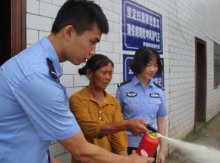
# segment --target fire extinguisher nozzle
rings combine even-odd
[[[157,129],[153,127],[149,124],[145,124],[145,126],[147,129],[152,131],[153,132],[157,133],[159,131]]]

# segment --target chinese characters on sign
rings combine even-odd
[[[122,28],[123,46],[123,50],[129,50],[136,51],[139,47],[144,46],[155,48],[160,54],[163,54],[163,48],[162,27],[162,15],[156,13],[136,3],[129,0],[122,0]]]
[[[128,66],[129,62],[133,59],[134,55],[128,55],[124,54],[123,57],[123,81],[126,81],[134,77],[134,75],[130,68]],[[164,87],[164,72],[163,70],[161,75],[157,75],[157,73],[152,79],[153,81],[163,87]],[[161,60],[161,61],[164,68],[164,61],[162,57]]]

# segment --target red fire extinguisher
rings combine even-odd
[[[157,138],[157,133],[153,132],[147,134],[146,135],[145,133],[138,147],[136,152],[137,152],[138,155],[142,156],[153,157],[155,153],[160,142],[158,136]]]

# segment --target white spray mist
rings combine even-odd
[[[173,139],[166,137],[158,133],[157,136],[162,138],[169,142],[171,144],[175,146],[180,148],[184,153],[188,154],[188,157],[197,163],[220,163],[220,151],[217,150],[211,147],[208,147],[201,145],[185,142],[181,140]]]

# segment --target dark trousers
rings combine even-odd
[[[128,147],[127,151],[129,156],[131,153],[132,155],[132,150],[135,150],[136,152],[137,148],[133,147]],[[155,160],[153,163],[156,163],[157,153],[157,149],[153,157]]]

